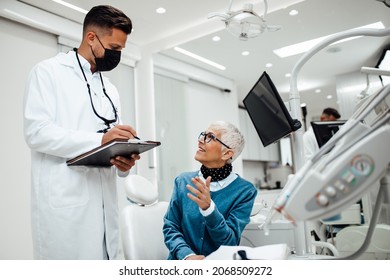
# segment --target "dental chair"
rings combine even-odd
[[[165,244],[162,230],[163,226],[163,218],[166,212],[169,203],[165,201],[158,202],[158,188],[144,177],[137,175],[129,175],[125,180],[125,187],[127,196],[130,204],[125,207],[122,211],[121,232],[124,258],[130,260],[166,260],[168,255],[168,250]]]

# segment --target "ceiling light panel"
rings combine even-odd
[[[161,14],[162,14],[166,13],[166,9],[162,7],[156,9],[156,13]]]
[[[210,60],[200,56],[188,51],[183,49],[179,47],[174,47],[174,50],[188,56],[204,63],[214,67],[221,70],[226,70],[226,67],[217,63],[214,62]]]
[[[89,13],[88,12],[88,11],[77,6],[69,3],[65,1],[59,0],[51,0],[54,2],[69,8],[82,13],[85,14]]]
[[[335,33],[329,35],[310,40],[295,44],[277,49],[273,51],[275,54],[282,58],[283,58],[306,52],[322,41],[331,36],[333,36],[340,33]],[[385,28],[385,27],[382,22],[377,22],[375,23],[359,27],[353,29],[351,30],[355,30],[365,28],[369,28],[380,29]],[[355,39],[360,37],[361,36],[357,36],[355,37],[347,38],[333,43],[331,45],[340,43]]]

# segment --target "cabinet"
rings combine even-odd
[[[240,108],[239,113],[240,121],[240,125],[241,131],[244,135],[246,142],[244,149],[242,153],[243,160],[268,161],[274,161],[279,162],[280,160],[279,143],[272,144],[266,147],[264,147],[252,122],[246,110]]]

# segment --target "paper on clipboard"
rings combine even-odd
[[[100,167],[107,167],[111,166],[110,159],[116,156],[124,156],[128,157],[132,154],[140,154],[161,145],[161,143],[156,141],[146,141],[134,139],[114,139],[100,146],[67,161],[67,166],[75,166],[80,165]]]

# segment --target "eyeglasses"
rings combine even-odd
[[[232,149],[229,146],[224,143],[213,134],[209,132],[203,131],[205,132],[201,132],[198,138],[198,141],[203,141],[204,143],[208,143],[212,140],[217,141],[227,148],[230,149]]]

